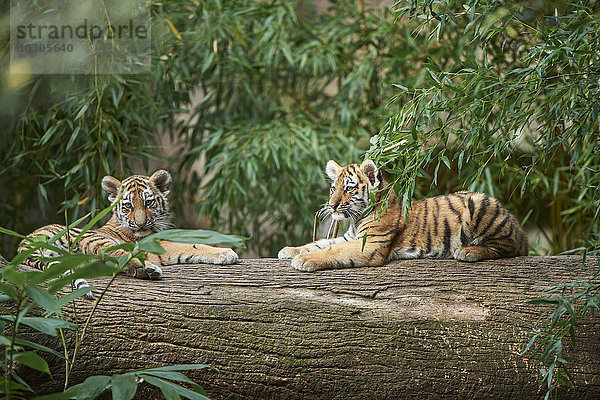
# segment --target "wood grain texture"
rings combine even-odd
[[[520,356],[543,308],[525,304],[526,300],[541,296],[544,289],[595,273],[599,267],[595,260],[589,260],[583,269],[580,256],[524,257],[466,264],[455,260],[411,260],[394,262],[386,266],[302,273],[290,268],[289,262],[271,259],[242,260],[236,265],[177,266],[165,270],[165,277],[159,281],[143,281],[124,276],[118,277],[99,307],[72,379],[76,383],[93,374],[108,375],[137,368],[170,364],[205,363],[218,367],[218,372],[205,370],[191,373],[213,399],[342,399],[465,398],[535,399],[540,397],[537,381],[538,368],[532,354]],[[577,335],[577,350],[567,349],[577,388],[564,390],[561,398],[600,399],[600,322],[596,318],[587,321]],[[81,300],[77,302],[77,317],[81,322],[93,303]],[[43,390],[60,389],[62,377],[58,374],[42,386]],[[161,398],[149,388],[138,392],[140,398]],[[54,359],[55,371],[63,371],[60,362]],[[103,281],[93,282],[99,287]]]

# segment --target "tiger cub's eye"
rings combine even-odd
[[[145,205],[146,207],[150,207],[154,205],[155,201],[154,199],[149,199],[145,201]]]
[[[132,209],[132,204],[128,202],[123,202],[122,204],[122,208],[124,211],[128,211]]]

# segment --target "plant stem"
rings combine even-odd
[[[12,373],[13,368],[14,346],[16,338],[18,322],[19,317],[22,309],[23,303],[25,297],[22,291],[19,291],[19,298],[17,302],[17,306],[15,314],[14,323],[12,329],[11,340],[8,357],[8,365],[5,371],[5,392],[7,400],[10,395],[10,376]]]
[[[66,390],[67,386],[67,382],[70,369],[70,363],[68,351],[64,334],[64,333],[61,327],[59,330],[64,351],[65,359],[65,383],[64,390]]]
[[[96,310],[98,306],[108,289],[112,284],[116,278],[117,274],[115,273],[102,292],[99,297],[94,304],[94,305],[82,329],[81,334],[76,340],[76,343],[72,359],[71,359],[70,363],[67,361],[68,366],[67,371],[65,378],[65,383],[64,385],[65,391],[68,386],[69,378],[76,360],[78,353],[85,336],[87,329]]]

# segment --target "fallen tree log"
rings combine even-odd
[[[531,399],[541,397],[538,385],[539,368],[534,354],[521,355],[543,309],[524,302],[542,295],[542,291],[555,285],[593,274],[598,268],[597,261],[590,259],[583,268],[580,256],[554,257],[526,257],[471,263],[448,260],[406,260],[375,268],[361,268],[303,273],[293,270],[288,262],[270,259],[244,260],[233,266],[179,266],[168,269],[161,281],[143,281],[124,276],[118,277],[98,307],[71,379],[72,384],[80,382],[90,375],[119,373],[142,367],[207,362],[219,371],[202,370],[188,374],[204,387],[210,398],[246,399],[447,398],[480,398]],[[576,387],[564,389],[561,398],[600,398],[600,320],[596,318],[587,321],[577,332],[577,348],[567,350]],[[63,377],[55,372],[53,379],[40,386],[43,391],[62,390]],[[77,317],[81,321],[94,303],[79,299]],[[148,388],[138,390],[138,398],[161,398],[160,394]],[[56,358],[52,370],[58,372],[65,369]],[[103,281],[93,282],[100,288]]]

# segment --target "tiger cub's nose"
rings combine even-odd
[[[146,217],[143,213],[139,212],[134,215],[134,223],[138,228],[142,228],[146,226],[147,222],[147,218]]]

